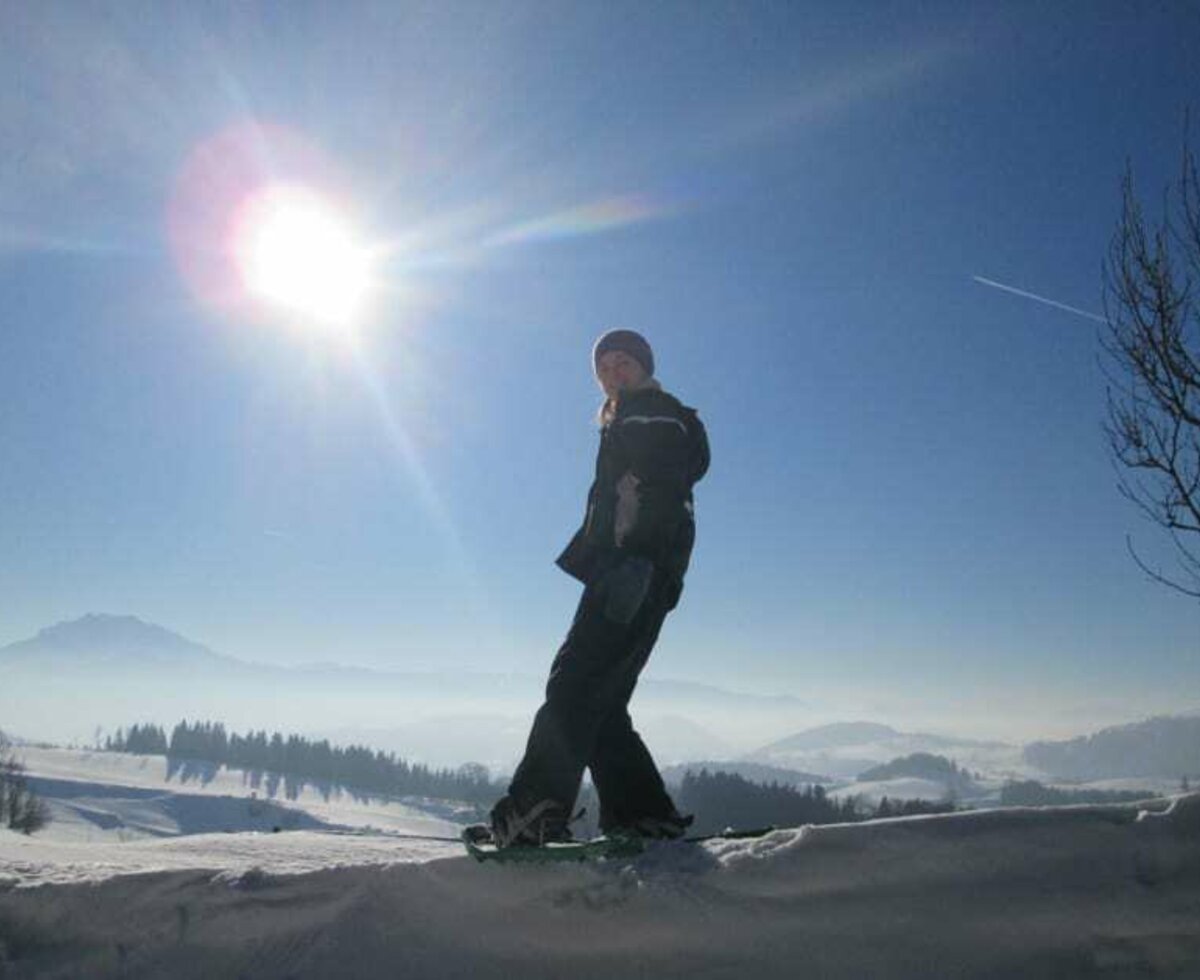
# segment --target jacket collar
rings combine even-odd
[[[618,408],[628,402],[639,400],[641,398],[656,393],[662,393],[663,390],[660,382],[653,378],[648,378],[642,385],[637,388],[626,390],[619,393],[617,401]]]

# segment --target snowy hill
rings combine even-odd
[[[841,722],[806,730],[771,743],[746,755],[745,760],[780,767],[827,774],[839,778],[854,778],[868,769],[914,753],[935,753],[953,758],[960,766],[994,772],[1023,770],[1020,748],[1000,742],[984,742],[926,733],[905,733],[885,725],[866,722]]]
[[[1132,724],[1107,728],[1089,736],[1063,741],[1033,742],[1024,749],[1024,758],[1029,764],[1063,779],[1094,780],[1152,776],[1175,778],[1200,776],[1200,715],[1180,715],[1155,718]]]
[[[1194,977],[1200,974],[1200,795],[1191,795],[1156,813],[1123,806],[980,812],[779,831],[757,841],[657,845],[639,858],[584,865],[504,866],[474,864],[455,844],[312,832],[218,835],[74,845],[0,831],[0,934],[4,980],[85,976],[93,978],[375,978],[688,978],[974,978]]]
[[[899,737],[901,733],[886,725],[868,722],[836,722],[803,731],[779,740],[761,750],[765,752],[814,751],[875,743]]]

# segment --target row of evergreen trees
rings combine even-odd
[[[149,755],[167,755],[169,751],[167,737],[163,729],[152,724],[142,725],[134,724],[127,733],[120,727],[114,736],[105,737],[104,750]]]
[[[890,800],[885,797],[874,808],[853,795],[837,800],[830,799],[820,784],[798,788],[782,783],[759,784],[749,781],[739,775],[703,769],[698,773],[686,772],[676,800],[681,811],[695,814],[694,833],[716,833],[728,826],[747,828],[764,826],[793,827],[805,825],[851,822],[876,818],[916,814],[954,812],[953,802],[934,802],[922,800]]]
[[[181,721],[168,737],[163,729],[153,724],[135,725],[105,739],[106,750],[145,754],[161,754],[178,761],[211,763],[258,774],[271,772],[286,777],[289,797],[294,797],[306,781],[324,788],[337,787],[392,796],[422,796],[484,804],[492,802],[500,793],[481,764],[469,763],[456,769],[435,769],[362,746],[335,747],[326,739],[315,741],[294,735],[250,731],[243,735],[228,732],[222,723]]]
[[[1158,796],[1153,792],[1136,790],[1062,789],[1047,786],[1035,780],[1009,780],[1000,791],[1000,806],[1035,806],[1104,803],[1135,802]]]
[[[853,799],[836,802],[829,799],[821,785],[814,785],[798,788],[779,783],[757,784],[735,774],[703,769],[698,773],[690,771],[685,774],[676,799],[679,810],[695,815],[694,833],[716,833],[728,826],[747,828],[770,825],[784,827],[841,822],[858,819]]]
[[[314,741],[295,735],[265,732],[229,733],[221,723],[182,721],[168,734],[154,724],[135,725],[104,740],[106,750],[167,756],[176,764],[203,763],[239,768],[251,773],[255,786],[264,772],[283,778],[288,798],[294,798],[309,781],[327,793],[330,787],[391,796],[421,796],[490,805],[504,790],[490,779],[485,767],[471,762],[456,769],[437,770],[361,746],[335,747],[326,740]],[[772,825],[781,827],[848,822],[879,817],[953,811],[953,803],[916,800],[892,801],[885,798],[873,808],[854,796],[832,801],[820,784],[799,788],[776,782],[765,784],[753,782],[739,775],[705,769],[687,772],[675,797],[681,811],[696,814],[695,833],[711,833],[732,826],[743,828]],[[590,812],[597,810],[593,790],[583,795],[578,806]],[[273,796],[279,779],[267,778],[268,794]],[[585,822],[575,830],[586,834],[594,829]]]

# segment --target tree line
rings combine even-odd
[[[1029,743],[1022,752],[1024,760],[1044,772],[1066,780],[1093,780],[1131,776],[1177,778],[1181,775],[1200,775],[1200,716],[1165,716],[1105,729],[1098,732],[1064,741]]]
[[[422,796],[481,804],[493,802],[499,792],[484,766],[472,762],[454,769],[436,769],[360,745],[345,747],[331,745],[327,739],[318,740],[262,730],[241,734],[228,732],[223,724],[207,721],[190,723],[185,720],[176,725],[168,738],[164,729],[153,724],[136,724],[104,739],[105,750],[160,755],[182,762],[208,763],[258,774],[273,773],[284,778],[287,795],[294,799],[307,782],[324,789],[334,787],[392,796]]]
[[[300,736],[251,731],[243,735],[228,732],[222,723],[182,721],[169,733],[154,724],[136,724],[105,739],[105,750],[166,756],[176,764],[194,762],[238,768],[255,774],[274,773],[283,779],[288,797],[294,799],[307,782],[325,791],[332,787],[390,796],[420,796],[473,803],[481,808],[491,805],[503,791],[501,783],[491,781],[486,767],[472,762],[455,769],[432,769],[365,746],[333,747],[327,740],[313,741]],[[676,796],[681,811],[695,814],[694,833],[713,833],[728,827],[793,826],[847,822],[911,814],[953,812],[953,802],[883,799],[873,806],[856,795],[834,801],[818,783],[798,788],[781,782],[758,783],[736,774],[706,769],[686,772]],[[576,807],[587,814],[574,828],[576,835],[592,834],[598,807],[593,788],[586,786]]]
[[[1009,780],[1000,791],[1000,806],[1048,806],[1093,803],[1111,803],[1136,802],[1157,797],[1161,794],[1144,791],[1089,789],[1060,789],[1046,786],[1035,780]]]
[[[956,806],[950,801],[890,800],[885,797],[874,807],[853,794],[836,801],[818,784],[798,788],[776,782],[765,784],[754,783],[736,774],[703,769],[697,773],[689,770],[685,775],[677,797],[680,810],[696,815],[693,831],[698,834],[716,833],[728,826],[747,828],[766,826],[788,827],[851,822],[894,816],[954,812]]]

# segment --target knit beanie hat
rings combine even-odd
[[[624,352],[637,361],[646,371],[649,376],[654,376],[654,357],[651,347],[645,338],[635,331],[623,329],[614,329],[605,333],[596,341],[593,351],[593,364],[595,368],[603,354],[615,350]]]

